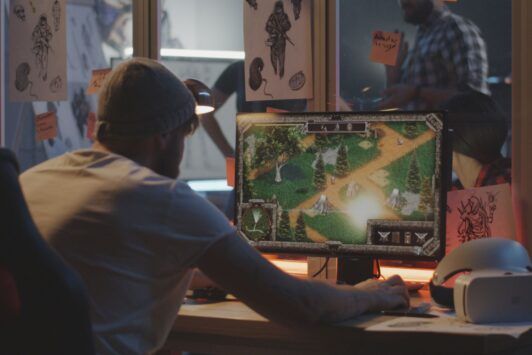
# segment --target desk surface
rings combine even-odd
[[[235,301],[198,305],[187,304],[183,306],[166,343],[165,350],[185,350],[197,352],[229,354],[331,354],[347,353],[376,354],[532,354],[532,330],[517,339],[501,335],[472,335],[414,332],[410,333],[366,332],[365,328],[393,318],[389,316],[373,315],[364,315],[352,320],[338,324],[301,329],[285,327],[267,320],[253,311],[241,302]],[[423,290],[418,297],[413,297],[412,303],[415,304],[427,299],[428,293]]]

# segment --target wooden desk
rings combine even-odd
[[[201,305],[183,305],[165,346],[165,350],[183,350],[206,353],[227,354],[344,354],[493,354],[532,354],[532,330],[517,339],[507,336],[497,336],[441,334],[416,332],[410,333],[365,332],[364,328],[392,318],[388,316],[366,315],[341,324],[303,329],[287,328],[267,320],[256,313],[237,300],[218,303]],[[423,301],[428,295],[427,291],[422,291],[420,296],[413,299],[414,304]]]

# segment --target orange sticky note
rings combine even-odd
[[[236,173],[235,166],[235,158],[231,157],[227,157],[226,160],[226,173],[227,185],[233,187],[235,186],[235,171]]]
[[[288,110],[280,109],[272,107],[267,106],[269,107],[266,108],[266,112],[269,113],[284,113],[289,112]]]
[[[87,128],[86,137],[89,139],[93,140],[95,126],[96,124],[96,115],[94,112],[90,112],[87,119]]]
[[[87,94],[90,95],[94,94],[98,92],[102,86],[105,79],[112,69],[110,68],[106,68],[104,69],[97,69],[92,71],[92,77],[90,81],[89,85],[86,91]]]
[[[397,64],[397,60],[401,43],[401,34],[392,32],[376,31],[372,33],[372,46],[370,56],[371,61],[388,65],[394,66]]]
[[[35,121],[36,137],[38,141],[41,141],[57,137],[57,123],[56,114],[53,112],[47,112],[38,115],[35,117]]]

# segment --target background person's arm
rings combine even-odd
[[[223,132],[219,124],[215,115],[217,111],[227,100],[229,96],[221,91],[213,88],[212,92],[215,100],[216,111],[203,115],[200,120],[202,126],[224,156],[225,157],[232,157],[235,155],[235,151],[228,141]]]
[[[198,266],[208,277],[262,315],[269,319],[286,324],[312,324],[326,322],[337,322],[352,318],[365,312],[407,306],[409,302],[408,293],[400,277],[393,277],[384,282],[370,280],[355,286],[333,286],[323,282],[308,280],[300,280],[281,271],[264,258],[244,240],[235,234],[224,238],[212,245],[199,261]]]

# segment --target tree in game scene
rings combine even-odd
[[[278,231],[277,232],[277,237],[276,239],[280,241],[293,241],[292,229],[291,229],[288,210],[284,209],[281,214]]]
[[[306,225],[304,219],[304,215],[302,211],[300,211],[299,215],[296,222],[295,235],[295,240],[298,242],[305,242],[309,241],[309,239],[306,232]]]
[[[342,144],[339,149],[336,162],[335,172],[337,176],[342,177],[347,175],[349,169],[349,165],[347,157],[347,148],[346,146]]]
[[[292,127],[288,128],[286,126],[282,127],[274,127],[268,128],[264,137],[257,140],[256,147],[255,161],[254,162],[256,168],[266,164],[275,164],[276,173],[275,174],[275,182],[279,183],[282,182],[281,170],[290,158],[300,153],[302,150],[300,143],[302,136],[301,130],[297,127]]]
[[[405,127],[406,137],[411,139],[416,137],[416,136],[418,133],[418,129],[417,122],[409,122],[405,124]]]
[[[415,154],[415,150],[411,158],[407,174],[406,190],[416,194],[420,192],[420,187],[421,181],[419,165],[417,159],[416,152]]]
[[[317,190],[321,191],[325,189],[326,187],[326,181],[325,166],[322,154],[320,153],[317,160],[314,172],[314,186],[315,186]]]
[[[434,197],[432,191],[430,180],[428,177],[424,177],[421,187],[420,197],[420,201],[418,209],[425,215],[425,221],[433,207],[434,201]]]
[[[316,134],[314,144],[318,151],[320,152],[324,152],[327,148],[329,144],[329,141],[326,134]]]
[[[249,178],[249,170],[248,163],[244,161],[243,164],[243,172],[242,170],[243,178],[243,183],[242,187],[243,201],[248,201],[253,198],[254,192],[253,194],[254,188],[253,183]]]

